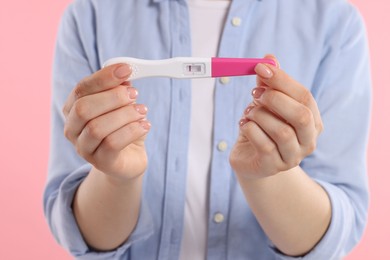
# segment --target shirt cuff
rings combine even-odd
[[[353,227],[353,221],[351,221],[353,214],[350,203],[344,192],[334,185],[318,180],[316,180],[324,189],[327,192],[331,202],[332,210],[332,215],[330,224],[327,231],[320,241],[310,252],[303,256],[295,257],[287,256],[283,254],[273,246],[271,245],[271,249],[275,254],[277,260],[293,260],[297,259],[308,260],[331,259],[341,259],[348,253],[346,250],[346,244],[350,236],[350,233]]]
[[[90,171],[91,167],[90,165],[84,165],[64,179],[59,189],[58,196],[53,196],[55,201],[52,208],[51,217],[49,218],[50,226],[58,242],[69,251],[72,255],[78,259],[118,259],[122,257],[126,254],[130,246],[138,241],[142,241],[148,238],[153,232],[153,224],[150,211],[144,200],[141,202],[139,218],[134,230],[125,243],[116,249],[111,251],[100,252],[94,251],[88,247],[82,236],[74,216],[72,208],[72,203],[74,195],[78,187]]]

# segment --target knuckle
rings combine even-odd
[[[83,158],[89,162],[91,162],[92,158],[92,155],[87,152],[84,148],[84,146],[78,143],[75,145],[75,149],[78,154]]]
[[[83,157],[85,156],[84,151],[82,148],[82,146],[77,143],[75,146],[75,149],[78,154]]]
[[[74,94],[76,98],[77,99],[78,99],[84,96],[85,91],[83,90],[85,90],[87,86],[86,79],[83,79],[79,81],[74,89]]]
[[[117,150],[118,144],[118,143],[114,137],[112,136],[107,136],[104,140],[102,144],[102,145],[104,149],[104,150],[113,151]]]
[[[282,142],[286,142],[290,140],[295,136],[295,132],[290,126],[286,125],[285,125],[281,127],[276,131],[275,136],[276,140]]]
[[[322,133],[324,130],[324,126],[321,120],[320,122],[316,124],[316,128],[318,132],[318,134]]]
[[[64,129],[64,136],[69,140],[71,140],[72,136],[70,126],[69,128],[68,124],[65,124]]]
[[[305,89],[303,92],[303,93],[300,99],[300,103],[305,104],[303,105],[308,105],[311,101],[313,99],[312,94],[308,89]]]
[[[276,145],[270,142],[266,143],[268,144],[264,144],[261,148],[261,151],[265,153],[265,154],[269,154],[273,153],[276,149]]]
[[[85,130],[87,134],[88,135],[94,139],[99,140],[103,139],[102,132],[99,130],[101,129],[97,121],[95,120],[91,120],[93,121],[88,122],[85,127]]]
[[[232,152],[229,156],[229,162],[233,169],[235,169],[239,168],[240,164],[239,165],[240,160],[238,160],[238,156],[237,156],[233,153]]]
[[[306,127],[310,125],[313,117],[311,112],[309,108],[303,106],[303,107],[300,108],[297,114],[298,116],[298,122],[297,122],[299,127]]]
[[[67,105],[64,105],[62,108],[62,113],[66,118],[68,114],[69,113],[69,109],[68,109]]]
[[[87,120],[88,119],[89,109],[85,102],[80,102],[82,101],[78,100],[74,103],[74,112],[76,115],[78,117],[83,120]]]
[[[316,150],[317,144],[315,140],[314,140],[308,144],[306,150],[307,154],[311,154],[312,153]]]

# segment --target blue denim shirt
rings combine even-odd
[[[151,78],[136,80],[132,83],[139,91],[138,102],[146,104],[149,109],[148,117],[153,126],[146,140],[149,163],[144,179],[142,202],[139,220],[133,233],[121,247],[109,252],[95,252],[88,247],[82,237],[73,216],[71,205],[75,191],[92,167],[77,155],[74,148],[63,135],[64,119],[62,115],[62,107],[68,95],[80,79],[100,69],[107,59],[118,56],[127,56],[146,59],[161,59],[179,56],[191,56],[191,38],[188,7],[185,0],[76,0],[65,12],[59,30],[53,71],[51,147],[48,180],[44,196],[45,213],[50,227],[57,241],[79,259],[178,259],[183,227],[189,132],[191,92],[190,81],[164,78]],[[339,259],[350,251],[361,238],[366,222],[368,202],[366,167],[366,151],[370,111],[371,89],[368,52],[365,31],[361,17],[354,7],[343,0],[233,0],[221,38],[218,57],[261,57],[268,53],[276,54],[286,72],[309,89],[318,103],[325,129],[319,138],[316,151],[302,161],[301,167],[328,192],[332,205],[332,221],[320,243],[302,259]],[[238,134],[238,122],[244,110],[251,100],[251,90],[256,85],[255,76],[232,77],[228,84],[215,83],[213,149],[210,173],[207,259],[291,259],[275,249],[250,210],[228,161],[229,154]],[[226,217],[220,224],[213,221],[213,215],[218,212]],[[217,144],[224,140],[228,145],[227,151],[218,151]],[[234,16],[241,19],[240,26],[231,22]]]

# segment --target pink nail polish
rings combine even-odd
[[[148,121],[140,121],[140,125],[146,130],[149,130],[151,127],[151,123]]]
[[[130,99],[132,100],[136,99],[138,95],[138,91],[136,89],[128,87],[127,89],[129,96]]]
[[[259,63],[260,64],[256,65],[255,70],[258,75],[266,79],[272,78],[273,74],[270,68],[269,69],[266,65]]]
[[[265,88],[255,88],[252,92],[252,96],[256,99],[260,98],[263,93],[265,92]]]
[[[146,106],[138,104],[139,105],[135,105],[135,110],[139,113],[143,115],[147,113],[147,109],[148,110]]]
[[[249,114],[249,113],[254,107],[255,106],[250,106],[246,108],[244,113],[245,115]]]
[[[131,70],[129,66],[124,64],[120,66],[115,69],[114,73],[115,77],[117,77],[119,79],[123,79],[129,77],[131,73]]]
[[[241,119],[239,123],[240,128],[241,127],[245,125],[245,124],[249,122],[249,120],[245,118],[243,119]]]

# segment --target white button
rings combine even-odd
[[[233,17],[235,18],[232,18],[231,22],[233,26],[237,27],[241,25],[241,18],[237,17]]]
[[[230,78],[228,77],[221,77],[220,79],[220,83],[224,84],[225,85],[229,83],[230,82]]]
[[[228,146],[227,142],[223,141],[222,141],[218,143],[217,147],[219,151],[223,152],[227,150]]]
[[[224,220],[224,215],[221,213],[216,213],[214,216],[214,222],[220,224],[218,223],[222,223]]]

